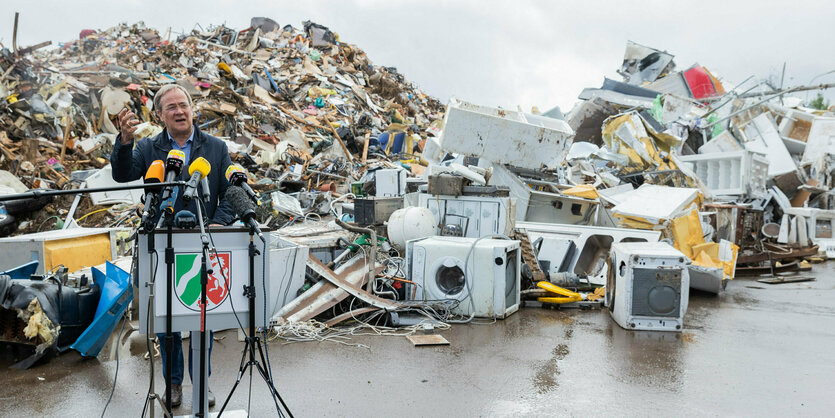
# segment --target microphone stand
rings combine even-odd
[[[173,361],[173,335],[172,330],[173,326],[172,321],[172,292],[174,287],[173,283],[175,258],[173,244],[173,202],[163,211],[161,221],[166,228],[166,235],[167,245],[165,249],[166,275],[166,328],[164,340],[164,348],[168,360],[165,365],[166,369],[165,377],[166,389],[166,409],[171,412],[172,385]]]
[[[200,277],[201,286],[200,305],[201,309],[200,314],[200,330],[199,335],[200,343],[199,347],[200,353],[199,392],[198,400],[199,405],[196,409],[193,402],[193,412],[196,417],[207,418],[208,401],[207,396],[208,388],[206,383],[208,370],[207,363],[206,319],[207,289],[208,276],[211,272],[208,264],[209,242],[209,238],[205,230],[204,221],[201,206],[201,202],[197,201],[195,206],[197,207],[197,215],[202,245],[202,255]]]
[[[256,297],[255,276],[255,257],[261,253],[254,244],[255,225],[249,225],[249,244],[248,248],[249,262],[249,281],[248,286],[244,286],[244,294],[248,300],[248,317],[249,325],[248,334],[245,339],[245,344],[237,378],[218,415],[221,416],[242,378],[247,368],[249,368],[250,383],[252,379],[253,373],[252,367],[256,368],[270,390],[279,416],[282,416],[279,404],[279,400],[290,418],[294,417],[284,402],[262,364],[266,362],[260,339],[256,332],[255,301]],[[255,352],[257,348],[262,363],[259,363]],[[247,409],[249,413],[249,402]]]

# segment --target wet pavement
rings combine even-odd
[[[605,311],[552,310],[529,306],[506,320],[489,325],[457,325],[441,334],[452,343],[444,347],[415,348],[403,337],[361,336],[350,340],[371,348],[350,347],[330,342],[289,344],[269,343],[269,354],[278,389],[296,416],[553,416],[557,415],[602,416],[622,415],[677,416],[729,415],[734,416],[828,416],[835,407],[835,398],[830,394],[835,377],[835,271],[835,263],[813,266],[814,282],[768,285],[749,278],[733,280],[721,296],[692,292],[683,333],[633,332],[620,329]],[[0,417],[99,416],[111,390],[116,360],[86,359],[70,352],[27,371],[10,370],[11,355],[5,352],[0,359]],[[121,348],[118,379],[107,416],[140,416],[149,381],[142,339],[135,335]],[[215,342],[211,383],[220,405],[236,379],[242,347],[233,331],[216,334],[224,339]],[[252,383],[251,416],[275,416],[275,408],[263,381],[256,376]],[[232,397],[229,409],[246,409],[249,388],[247,376]],[[174,413],[189,413],[191,384],[185,379],[183,406]],[[157,372],[157,390],[163,392],[162,376]]]

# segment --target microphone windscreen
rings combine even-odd
[[[163,182],[165,169],[165,166],[162,160],[156,160],[151,163],[146,173],[144,180],[145,183],[159,183]]]
[[[183,167],[185,160],[185,154],[182,150],[171,149],[167,155],[166,164],[170,166],[175,163],[179,163],[179,167]]]
[[[195,214],[187,210],[181,210],[175,215],[174,220],[175,226],[181,228],[193,228],[196,224],[196,220],[197,218]]]
[[[225,173],[226,180],[233,183],[233,176],[241,176],[242,174],[244,180],[246,180],[246,172],[240,165],[234,164],[228,167]]]
[[[204,157],[199,157],[193,161],[189,167],[189,175],[193,177],[194,173],[199,171],[201,175],[201,179],[205,177],[211,170],[211,166],[209,162]]]
[[[241,188],[236,186],[229,186],[226,191],[225,196],[226,200],[239,216],[243,216],[248,211],[254,211],[254,208],[247,196],[245,191]]]

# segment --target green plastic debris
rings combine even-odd
[[[657,122],[662,123],[663,113],[663,95],[659,94],[654,100],[652,109],[650,109],[649,113]]]
[[[721,124],[716,124],[712,126],[711,137],[713,138],[717,136],[722,133],[724,129]],[[719,120],[719,117],[714,113],[710,115],[707,117],[708,124],[714,123]]]
[[[354,245],[348,245],[348,247],[352,252],[356,252],[359,248],[360,244],[361,245],[371,246],[371,237],[367,234],[363,234],[356,239],[353,243]],[[385,237],[377,236],[377,243],[378,247],[382,247],[385,248],[387,240]]]

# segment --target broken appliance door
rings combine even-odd
[[[546,273],[571,273],[588,277],[590,283],[601,285],[605,284],[606,268],[605,263],[612,244],[623,242],[657,242],[661,236],[660,231],[642,230],[618,228],[524,222],[518,222],[516,226],[517,231],[527,234],[529,240],[535,248],[539,248],[537,259],[541,266],[548,266],[547,270],[543,268]],[[574,246],[566,248],[565,241],[571,241]]]
[[[797,168],[778,131],[777,127],[769,114],[763,113],[753,119],[740,128],[740,133],[742,137],[743,143],[746,149],[766,155],[768,160],[768,176],[772,177],[791,172],[796,170]]]

